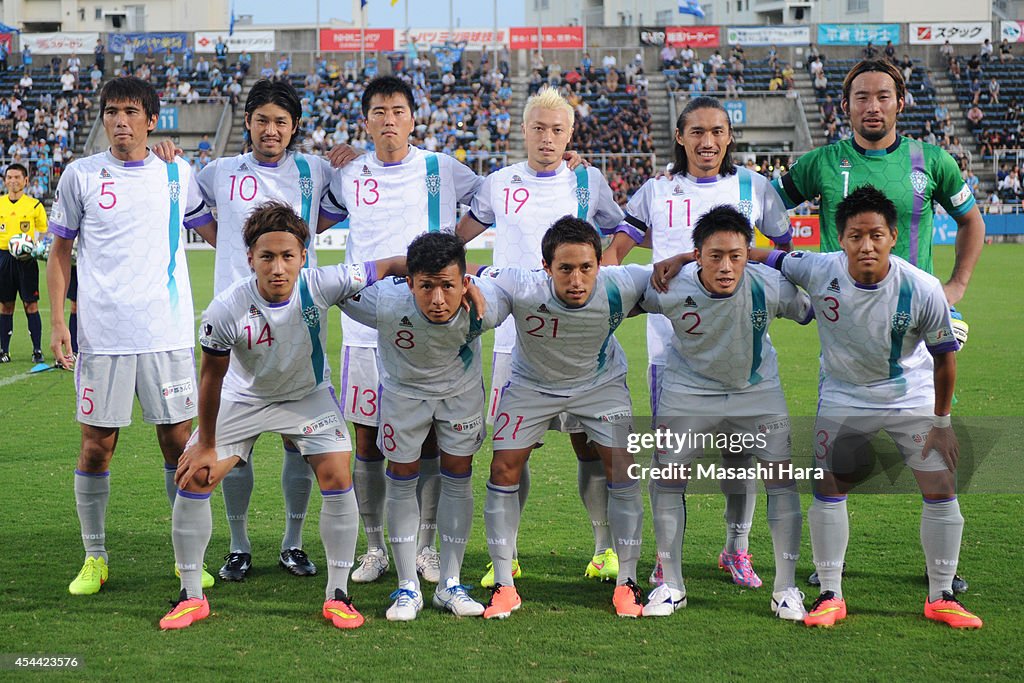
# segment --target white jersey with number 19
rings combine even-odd
[[[105,152],[72,162],[61,175],[50,217],[49,231],[65,239],[78,238],[77,272],[79,280],[79,347],[85,353],[113,355],[148,353],[194,348],[194,312],[182,229],[199,227],[213,220],[187,162],[180,159],[165,164],[150,152],[144,160],[124,162]]]

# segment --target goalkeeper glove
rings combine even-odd
[[[962,314],[953,307],[950,307],[950,314],[953,334],[959,343],[961,350],[965,345],[967,341],[969,332],[969,325],[963,318]]]

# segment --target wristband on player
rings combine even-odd
[[[951,427],[951,415],[935,415],[932,419],[932,426],[935,428],[947,428]]]

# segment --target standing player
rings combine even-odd
[[[865,60],[854,66],[844,79],[841,106],[850,119],[853,136],[805,154],[774,185],[790,209],[820,194],[821,250],[826,253],[841,250],[835,216],[839,202],[856,188],[870,183],[883,192],[897,207],[898,237],[893,253],[929,273],[934,273],[932,254],[934,203],[938,202],[957,222],[954,271],[942,287],[951,308],[962,299],[983,246],[985,229],[984,222],[971,191],[961,177],[958,164],[945,149],[897,134],[896,118],[904,109],[906,87],[901,70],[888,60]],[[959,313],[953,309],[954,329],[961,344],[966,341],[968,328]],[[954,585],[958,593],[966,591],[967,583],[957,575]],[[817,586],[816,575],[811,575],[810,583]]]
[[[492,438],[494,449],[484,511],[488,548],[495,572],[494,591],[483,617],[505,618],[522,605],[513,580],[513,551],[521,517],[518,491],[522,467],[552,419],[564,412],[578,419],[601,457],[607,478],[609,527],[620,564],[612,600],[618,616],[638,618],[642,611],[642,595],[636,583],[636,567],[640,552],[643,506],[639,483],[628,476],[627,469],[633,460],[624,447],[632,416],[630,394],[625,382],[627,369],[625,353],[614,336],[615,329],[644,295],[651,267],[633,266],[600,268],[601,244],[599,234],[588,222],[566,215],[546,231],[542,241],[543,271],[518,268],[490,268],[481,276],[494,282],[510,300],[517,333],[509,382],[502,388]]]
[[[16,297],[20,295],[25,312],[33,350],[32,359],[34,363],[44,362],[41,344],[42,325],[38,307],[39,291],[39,269],[35,259],[21,260],[9,252],[10,237],[22,232],[34,241],[39,241],[48,230],[45,209],[40,201],[25,194],[29,173],[23,164],[11,163],[4,172],[4,182],[9,194],[0,198],[0,363],[10,363],[10,338],[13,334],[13,317]]]
[[[81,424],[82,442],[73,484],[86,557],[79,576],[68,586],[71,594],[94,594],[108,578],[108,558],[105,540],[105,512],[110,493],[109,467],[121,427],[130,424],[133,394],[139,397],[145,421],[154,424],[164,460],[166,494],[172,506],[175,498],[174,471],[189,435],[196,411],[192,296],[181,233],[182,228],[198,228],[212,219],[186,161],[161,162],[147,147],[149,133],[155,129],[160,103],[152,84],[128,76],[107,81],[100,94],[100,112],[111,149],[71,163],[60,178],[50,228],[53,238],[47,272],[51,317],[51,349],[61,367],[76,367],[77,418]],[[63,316],[72,244],[78,236],[79,318],[79,358],[70,355],[70,335]]]
[[[775,553],[775,576],[771,609],[782,619],[801,621],[804,617],[803,595],[795,586],[795,568],[799,556],[802,521],[799,495],[790,472],[790,422],[778,372],[777,356],[767,330],[775,317],[785,317],[807,325],[814,317],[809,298],[778,273],[765,266],[746,262],[753,231],[746,217],[734,207],[716,206],[699,218],[692,231],[694,263],[687,264],[671,281],[663,294],[650,287],[640,305],[646,312],[663,314],[674,330],[658,397],[658,427],[678,435],[715,433],[764,436],[749,449],[773,474],[766,478],[767,516]],[[681,550],[686,524],[686,477],[651,480],[652,508],[659,557],[665,581],[651,592],[643,616],[668,616],[687,602],[681,569]],[[656,451],[652,467],[691,465],[703,449],[691,446],[679,451]]]
[[[251,274],[242,228],[255,207],[269,199],[287,203],[309,228],[307,235],[318,225],[320,202],[330,181],[331,170],[327,160],[294,151],[301,114],[300,96],[289,82],[263,79],[252,85],[245,103],[245,134],[253,150],[248,153],[214,160],[198,174],[199,185],[208,204],[217,208],[217,222],[199,230],[200,234],[216,247],[214,294],[220,294],[238,280],[247,278]],[[316,574],[316,568],[302,548],[302,531],[313,483],[313,471],[294,446],[285,439],[281,481],[285,507],[285,528],[278,564],[297,577]],[[231,537],[230,550],[219,573],[222,579],[242,581],[251,567],[251,546],[247,531],[248,510],[254,484],[253,469],[245,457],[225,478],[222,489]],[[311,239],[306,245],[307,267],[316,267],[316,254]]]
[[[952,584],[956,571],[964,521],[956,498],[957,440],[950,423],[958,344],[953,334],[946,296],[938,280],[891,253],[898,239],[896,204],[871,185],[862,185],[840,201],[834,213],[841,253],[773,253],[765,260],[807,291],[816,310],[821,348],[821,378],[818,411],[815,427],[816,457],[823,465],[824,479],[817,483],[808,516],[815,566],[820,577],[821,593],[805,617],[806,625],[828,627],[847,616],[842,589],[842,571],[849,534],[849,519],[846,507],[847,477],[857,463],[857,449],[882,430],[890,435],[913,472],[923,496],[920,536],[928,568],[929,592],[924,607],[925,617],[958,628],[980,628],[983,622],[955,599]]]
[[[346,217],[350,218],[345,263],[352,264],[405,252],[409,243],[422,232],[455,231],[457,204],[469,204],[482,179],[449,155],[430,153],[408,144],[414,125],[414,100],[410,86],[398,78],[386,76],[373,79],[363,93],[361,106],[366,128],[376,150],[336,171],[321,211],[321,224],[326,227]],[[384,542],[385,460],[377,446],[379,391],[376,356],[377,332],[343,315],[342,397],[346,420],[355,424],[356,443],[354,477],[356,495],[369,547],[352,576],[354,582],[369,582],[378,579],[390,566]],[[420,464],[419,490],[421,516],[416,565],[419,573],[430,582],[438,582],[440,572],[439,557],[433,546],[440,484],[438,454],[434,443],[427,443]]]
[[[172,520],[176,562],[181,572],[181,598],[160,622],[161,629],[182,629],[209,615],[209,604],[201,589],[198,569],[212,532],[210,493],[238,461],[250,458],[255,440],[264,432],[278,432],[294,444],[315,472],[322,496],[320,529],[329,568],[323,616],[339,628],[357,628],[364,621],[346,593],[358,532],[357,510],[351,482],[349,436],[332,388],[326,354],[326,329],[321,325],[330,307],[357,293],[390,268],[403,267],[400,259],[318,269],[303,269],[310,234],[307,225],[286,202],[268,202],[255,209],[245,222],[243,237],[255,275],[237,282],[215,297],[203,316],[200,329],[203,358],[199,396],[199,428],[181,459],[176,479],[179,489]]]
[[[788,249],[791,241],[789,217],[779,197],[764,177],[734,164],[732,158],[735,142],[729,117],[719,100],[701,95],[690,100],[678,117],[674,134],[674,158],[669,175],[648,180],[627,204],[625,222],[616,233],[604,263],[620,263],[633,246],[640,245],[652,249],[654,262],[694,250],[693,225],[712,207],[725,204],[736,207],[749,222],[783,249]],[[725,498],[726,543],[719,557],[719,566],[729,571],[736,584],[756,588],[762,583],[752,566],[748,545],[756,498],[756,481],[722,481]],[[669,353],[675,335],[672,323],[666,316],[652,315],[647,320],[650,395],[652,415],[657,416],[658,399]],[[749,467],[753,460],[748,454],[738,458],[730,454],[722,454],[730,465]],[[651,582],[657,585],[661,579],[660,563],[652,573]],[[653,500],[657,493],[652,481],[650,492]]]
[[[509,305],[487,282],[481,286],[489,294],[483,319],[460,306],[470,281],[466,275],[465,246],[457,236],[441,233],[426,233],[414,239],[407,250],[408,279],[383,280],[344,303],[343,310],[355,320],[379,331],[378,368],[381,381],[379,447],[388,458],[386,505],[388,531],[398,575],[398,586],[386,616],[390,621],[414,620],[423,603],[415,562],[417,529],[420,517],[416,494],[422,444],[433,427],[441,454],[441,486],[437,524],[441,553],[441,575],[432,604],[460,616],[481,616],[485,607],[471,598],[459,576],[473,517],[472,458],[485,436],[480,334],[497,326],[509,313]]]
[[[609,234],[624,218],[605,179],[597,168],[580,166],[572,170],[562,161],[573,132],[574,109],[555,89],[546,88],[528,99],[524,109],[522,126],[528,158],[489,175],[474,198],[470,211],[460,221],[456,234],[468,242],[493,224],[497,230],[493,256],[495,267],[538,268],[541,264],[541,240],[547,229],[561,216],[574,215]],[[578,459],[578,490],[592,523],[595,544],[594,555],[584,572],[587,577],[614,581],[619,568],[609,532],[607,514],[607,484],[602,463],[595,450],[587,447],[587,435],[576,421],[559,419],[554,426],[559,429],[565,423]],[[513,321],[509,319],[497,329],[495,338],[488,424],[493,423],[501,389],[509,379],[516,335]],[[529,464],[524,466],[519,492],[521,509],[525,504],[529,488]],[[493,566],[488,569],[481,583],[486,588],[494,585]],[[520,577],[521,570],[517,554],[513,562],[513,576]]]

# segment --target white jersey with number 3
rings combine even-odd
[[[482,179],[451,156],[431,153],[410,145],[408,154],[400,162],[383,163],[373,154],[366,154],[352,161],[335,173],[322,206],[325,215],[341,220],[348,216],[349,224],[345,261],[350,264],[404,255],[410,242],[424,232],[455,232],[458,204],[469,204]],[[342,315],[343,343],[347,346],[376,347],[377,332]]]
[[[789,241],[790,230],[789,217],[783,202],[767,179],[742,167],[736,167],[736,172],[730,175],[699,178],[686,174],[649,179],[627,203],[624,230],[639,244],[646,234],[650,236],[654,263],[680,253],[693,251],[692,231],[698,219],[714,206],[727,205],[738,208],[761,233],[779,243]],[[647,317],[649,363],[656,365],[665,365],[669,346],[674,335],[671,324],[662,316],[655,315]]]
[[[198,181],[207,204],[217,208],[217,236],[214,283],[214,294],[220,293],[237,280],[247,278],[251,273],[242,234],[245,222],[252,211],[263,202],[274,200],[286,202],[310,227],[311,238],[307,246],[307,267],[316,267],[317,263],[312,241],[318,224],[320,204],[330,181],[331,167],[325,158],[289,152],[276,163],[259,162],[251,153],[214,160],[198,173]]]
[[[543,236],[555,221],[568,214],[586,220],[603,232],[609,232],[621,223],[624,214],[615,201],[609,185],[599,170],[591,166],[571,171],[564,163],[552,172],[537,172],[524,161],[498,170],[486,177],[471,206],[472,217],[484,225],[494,224],[496,235],[492,262],[497,267],[515,267],[534,269],[542,266],[541,243]],[[496,330],[494,351],[510,353],[515,344],[515,328],[512,320],[508,320]]]

